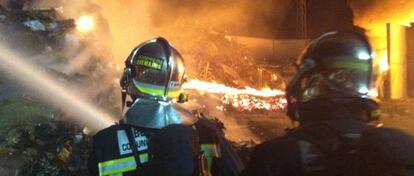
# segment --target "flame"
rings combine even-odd
[[[95,25],[95,21],[93,16],[82,16],[77,20],[76,25],[77,30],[78,30],[82,32],[88,32],[94,29]]]
[[[222,97],[221,101],[224,106],[219,106],[218,109],[222,111],[233,110],[245,112],[246,111],[250,112],[261,111],[276,111],[274,112],[280,111],[285,109],[287,104],[287,100],[283,97],[279,96],[275,97],[257,97],[249,95],[239,94],[226,94]]]
[[[206,82],[198,80],[190,80],[190,81],[184,84],[183,87],[185,89],[192,89],[206,92],[210,93],[223,94],[240,94],[256,96],[260,97],[264,97],[281,96],[285,94],[284,91],[280,90],[274,89],[273,90],[268,88],[260,90],[255,89],[250,87],[246,87],[243,89],[239,89],[227,86],[223,84],[219,84],[214,82]]]
[[[414,22],[414,13],[413,9],[414,1],[406,0],[383,0],[373,3],[369,6],[365,6],[361,9],[361,3],[363,6],[364,2],[362,1],[358,1],[354,0],[356,1],[351,1],[351,5],[354,9],[355,17],[355,21],[356,25],[360,26],[367,30],[367,34],[377,54],[377,64],[379,65],[382,72],[385,72],[389,70],[389,66],[387,52],[387,33],[386,24],[389,23],[393,24],[397,24],[408,27],[411,27],[411,23]]]
[[[379,56],[379,57],[375,63],[379,66],[381,72],[378,74],[380,86],[384,86],[384,80],[389,79],[390,82],[391,98],[403,98],[406,94],[407,75],[405,66],[401,62],[401,60],[405,62],[406,56],[405,40],[409,40],[406,36],[404,27],[407,28],[411,27],[411,23],[414,22],[414,1],[410,0],[386,0],[362,1],[352,0],[350,5],[354,7],[354,12],[356,25],[360,26],[367,30],[367,34],[370,38],[370,40]],[[387,24],[389,24],[390,34],[387,33]],[[392,36],[387,40],[388,35]]]
[[[284,96],[284,91],[274,89],[274,90],[267,88],[260,90],[255,89],[250,87],[246,87],[243,89],[239,89],[227,86],[223,84],[219,84],[214,82],[206,82],[198,80],[191,80],[183,85],[183,89],[190,89],[216,94],[224,94],[221,98],[221,105],[216,107],[218,110],[223,111],[231,110],[247,112],[266,111],[280,111],[285,109],[287,102]]]

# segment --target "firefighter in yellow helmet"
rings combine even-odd
[[[122,89],[122,104],[129,107],[120,123],[98,132],[93,139],[93,150],[91,154],[90,169],[91,175],[211,175],[238,175],[243,167],[238,157],[232,149],[217,124],[205,119],[197,117],[182,106],[186,100],[181,88],[186,76],[183,59],[179,52],[163,38],[156,38],[141,44],[135,48],[125,62],[124,73],[120,81]],[[132,101],[125,104],[128,95]],[[196,146],[187,146],[193,144]]]

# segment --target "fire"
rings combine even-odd
[[[192,89],[202,91],[209,93],[224,94],[240,94],[256,96],[261,97],[266,97],[281,96],[285,94],[284,91],[280,90],[265,89],[259,90],[250,87],[246,87],[243,89],[239,89],[227,86],[223,84],[219,84],[214,82],[206,82],[198,80],[190,80],[190,81],[184,84],[183,87],[185,89]]]
[[[190,89],[216,94],[223,94],[221,98],[221,105],[217,106],[217,109],[221,111],[236,110],[234,111],[252,112],[275,111],[279,111],[283,110],[286,106],[287,102],[284,96],[284,91],[280,90],[265,89],[259,90],[250,87],[246,87],[242,89],[235,88],[213,82],[205,82],[198,80],[191,80],[183,85],[183,89]]]
[[[408,29],[414,21],[414,1],[410,0],[388,0],[362,1],[352,0],[351,5],[354,10],[356,25],[360,26],[367,30],[367,33],[379,57],[377,59],[376,63],[382,72],[378,74],[380,78],[378,82],[380,86],[384,86],[385,80],[388,80],[390,84],[390,97],[393,99],[397,99],[404,98],[407,94],[407,69],[406,65],[407,59],[407,45],[406,40],[409,40],[406,33],[406,29]],[[379,90],[384,90],[383,87],[379,87]]]
[[[218,109],[222,111],[233,110],[246,112],[246,111],[250,112],[275,111],[280,111],[285,109],[287,103],[286,99],[282,96],[270,97],[257,97],[249,95],[241,94],[226,94],[221,98],[222,104],[225,106],[219,106],[219,108]]]
[[[382,0],[375,3],[371,3],[368,7],[364,1],[351,1],[351,5],[354,9],[355,17],[355,21],[356,25],[360,26],[367,30],[367,34],[369,37],[374,47],[377,54],[377,61],[381,71],[385,72],[389,70],[389,67],[387,51],[387,30],[386,25],[387,23],[396,24],[408,27],[410,27],[412,22],[414,22],[414,13],[413,9],[414,1],[398,0]]]
[[[76,25],[77,30],[78,30],[82,32],[88,32],[94,29],[95,25],[95,21],[93,16],[82,16],[77,20]]]

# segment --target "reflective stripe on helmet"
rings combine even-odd
[[[132,156],[128,157],[112,160],[104,162],[100,162],[98,165],[99,169],[99,174],[100,176],[107,175],[117,174],[130,171],[136,170],[137,166],[135,160],[136,159]]]
[[[354,62],[348,61],[338,61],[334,63],[333,63],[332,67],[335,68],[340,68],[353,69],[365,72],[368,72],[370,68],[370,64],[366,62],[358,62],[360,63],[353,61]]]
[[[141,85],[136,85],[137,88],[139,92],[141,92],[155,96],[163,96],[164,94],[164,89],[159,89],[143,85],[144,84],[139,84]]]
[[[143,83],[139,83],[138,81],[134,81],[135,85],[139,92],[140,92],[154,96],[164,96],[164,88],[160,89],[154,86]],[[172,91],[168,91],[168,95],[166,95],[170,98],[173,98],[178,97],[181,92],[180,90],[174,90]]]

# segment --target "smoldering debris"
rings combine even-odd
[[[19,167],[12,170],[9,168],[3,168],[6,161],[0,161],[0,170],[4,170],[4,174],[16,172],[16,175],[26,176],[33,175],[48,175],[52,176],[65,175],[88,175],[87,168],[87,164],[89,153],[90,143],[90,139],[87,135],[83,134],[82,130],[78,125],[64,121],[50,120],[49,121],[37,124],[29,124],[9,127],[6,134],[1,134],[2,138],[6,139],[0,143],[0,150],[2,154],[1,158],[6,158],[11,161],[20,161]]]

